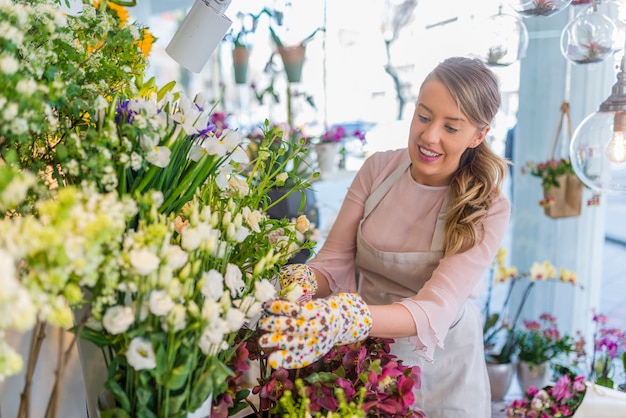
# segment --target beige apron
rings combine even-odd
[[[433,363],[429,363],[414,351],[415,346],[406,338],[398,339],[392,346],[392,353],[402,360],[405,365],[418,365],[421,369],[421,389],[415,391],[416,405],[424,410],[429,418],[487,418],[491,416],[490,391],[484,358],[481,317],[476,305],[468,300],[461,308],[444,341],[445,350],[436,347]],[[410,159],[397,168],[372,194],[365,203],[364,214],[357,233],[357,248],[358,292],[368,304],[378,305],[392,303],[415,295],[430,277],[443,255],[444,222],[443,215],[449,198],[443,201],[429,252],[396,253],[379,251],[366,242],[361,233],[362,223],[383,198],[397,180],[410,167]]]

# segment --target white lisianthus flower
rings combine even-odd
[[[149,302],[149,309],[151,313],[157,316],[164,316],[168,314],[174,307],[174,302],[167,292],[163,290],[155,290],[150,293]]]
[[[201,280],[201,286],[200,292],[208,299],[215,301],[219,300],[224,290],[224,278],[220,272],[212,268],[210,271],[204,273]]]
[[[102,320],[103,326],[110,334],[117,335],[126,332],[130,326],[134,321],[135,317],[133,309],[128,306],[119,306],[119,305],[107,309]]]
[[[180,246],[176,245],[168,245],[164,252],[163,256],[166,259],[167,265],[170,269],[175,270],[183,267],[187,263],[188,257],[188,253],[183,250]]]
[[[228,328],[228,332],[232,332],[238,330],[243,326],[246,321],[246,316],[240,309],[232,308],[227,311],[225,319]]]
[[[187,315],[185,306],[178,304],[177,303],[169,313],[163,322],[163,328],[166,332],[170,330],[170,326],[173,332],[177,332],[182,330],[185,328],[186,324]]]
[[[255,288],[254,295],[257,301],[263,303],[272,299],[276,298],[276,288],[268,279],[264,279],[256,283]]]
[[[131,265],[136,272],[141,275],[147,275],[151,273],[157,269],[160,263],[160,258],[156,255],[147,249],[144,248],[140,249],[135,249],[130,251],[129,256]]]
[[[245,283],[242,279],[242,273],[238,266],[230,263],[227,266],[225,276],[224,274],[225,283],[229,290],[232,298],[239,296],[245,287]]]
[[[199,345],[200,348],[204,354],[208,354],[210,351],[212,346],[223,342],[225,333],[227,332],[227,325],[225,321],[221,319],[212,322],[207,326],[205,328],[200,338]]]
[[[154,350],[150,341],[137,337],[130,342],[126,355],[128,363],[135,370],[150,370],[156,368],[156,358]]]

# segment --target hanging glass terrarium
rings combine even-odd
[[[485,20],[480,22],[478,29],[481,39],[477,42],[478,48],[475,52],[482,61],[490,66],[506,66],[510,65],[524,57],[528,44],[528,31],[521,18],[515,16],[502,13],[502,7],[500,7],[499,13],[489,17]]]
[[[577,64],[587,64],[601,62],[614,54],[618,50],[617,41],[617,29],[613,21],[593,7],[591,7],[578,14],[563,30],[561,37],[561,52],[570,61]]]
[[[626,33],[626,3],[622,0],[588,0],[587,4],[575,9],[580,9],[582,14],[584,12],[589,12],[590,9],[593,9],[611,20],[615,24],[617,31],[615,38],[615,52],[620,52],[623,46],[621,42],[625,37]]]
[[[566,8],[571,2],[571,0],[510,0],[509,2],[512,8],[523,17],[550,16],[559,12]]]

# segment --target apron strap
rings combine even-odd
[[[441,209],[438,214],[437,221],[431,244],[431,251],[436,252],[443,252],[444,250],[445,226],[446,222],[445,217],[447,213],[448,209],[448,205],[451,193],[447,192],[443,201]]]
[[[367,217],[389,191],[394,183],[396,182],[411,164],[411,160],[408,156],[406,160],[399,164],[399,166],[393,171],[391,175],[386,178],[370,195],[366,201],[364,207],[363,219]]]

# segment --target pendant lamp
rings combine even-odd
[[[586,117],[575,130],[570,146],[570,158],[575,172],[583,183],[597,192],[611,194],[626,194],[626,140],[625,136],[626,126],[626,54],[621,61],[620,70],[617,76],[617,82],[613,85],[611,95],[599,106],[599,110]]]
[[[571,0],[510,0],[509,3],[512,8],[519,14],[524,17],[551,16],[565,9],[571,2]]]
[[[603,13],[599,12],[597,3],[594,1],[591,6],[579,13],[563,30],[561,36],[561,51],[564,57],[576,64],[589,64],[601,62],[614,55],[617,50],[619,50],[617,38],[618,34],[617,28],[613,21]]]
[[[518,16],[503,13],[501,5],[497,14],[489,17],[485,20],[480,22],[481,41],[477,42],[479,58],[487,65],[495,67],[499,67],[508,66],[523,58],[525,55],[528,44],[528,31],[522,19]]]

